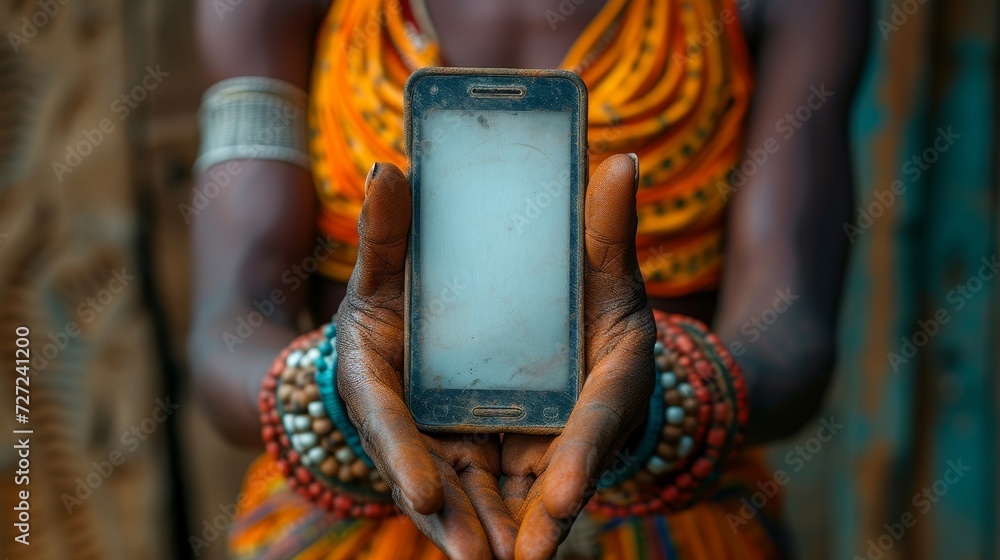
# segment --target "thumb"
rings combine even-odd
[[[390,163],[375,163],[366,178],[365,190],[366,196],[359,219],[358,231],[359,235],[357,263],[353,274],[354,288],[358,296],[370,297],[385,289],[402,291],[407,241],[411,210],[411,199],[407,178],[396,166]]]
[[[638,158],[633,154],[617,154],[605,160],[592,175],[587,192],[585,208],[585,246],[588,272],[595,272],[615,278],[624,277],[633,278],[637,270],[637,262],[635,254],[635,240],[637,224],[636,205],[636,190],[638,175]]]

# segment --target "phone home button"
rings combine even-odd
[[[477,406],[472,409],[473,415],[479,417],[505,418],[514,419],[523,417],[525,414],[525,410],[521,407],[516,406],[504,407],[495,407]]]
[[[435,418],[445,418],[448,414],[449,407],[446,405],[437,405],[432,408],[432,413]]]

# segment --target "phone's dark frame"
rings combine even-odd
[[[405,148],[410,165],[408,175],[412,197],[412,216],[406,263],[404,319],[405,331],[404,370],[404,391],[406,402],[418,428],[432,432],[510,432],[540,434],[558,433],[564,427],[577,400],[585,375],[583,304],[584,250],[583,225],[585,191],[588,174],[587,138],[587,88],[577,74],[563,70],[534,70],[430,67],[418,70],[410,76],[404,88]],[[570,362],[572,375],[566,387],[559,391],[447,389],[413,389],[421,373],[412,368],[419,345],[411,343],[411,337],[418,328],[420,289],[415,255],[420,253],[416,232],[419,222],[420,178],[419,147],[414,140],[420,137],[421,115],[429,109],[460,110],[571,111],[571,140],[570,199],[573,203],[570,214],[570,332]],[[524,95],[473,95],[473,88],[479,91],[521,91]],[[431,86],[438,86],[434,93],[430,94]]]

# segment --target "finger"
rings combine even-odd
[[[585,246],[588,269],[615,278],[633,278],[638,268],[635,252],[635,239],[637,223],[636,204],[636,190],[638,174],[638,160],[634,154],[619,154],[606,159],[592,175],[587,191],[585,210]],[[618,286],[617,282],[609,285]]]
[[[606,468],[630,433],[641,421],[644,416],[653,379],[651,353],[645,362],[629,355],[599,364],[591,371],[579,400],[563,432],[553,443],[551,457],[542,482],[542,500],[547,514],[557,519],[575,517],[594,493]]]
[[[431,440],[437,444],[435,453],[453,466],[459,477],[461,484],[477,515],[489,541],[493,554],[496,558],[509,559],[513,558],[514,547],[518,526],[500,496],[498,481],[501,471],[500,448],[500,438],[496,434],[479,434],[443,435],[432,436]]]
[[[431,514],[441,509],[444,500],[437,467],[402,398],[402,389],[397,365],[385,358],[385,349],[374,348],[373,337],[365,330],[379,327],[364,324],[365,314],[358,321],[355,310],[342,309],[338,321],[337,352],[339,356],[337,377],[338,389],[346,405],[351,422],[357,427],[364,448],[388,484],[399,491],[394,496],[398,505],[425,514]],[[388,354],[401,354],[401,348]],[[400,329],[395,335],[401,339]],[[401,361],[401,355],[394,360]]]
[[[473,505],[463,489],[462,483],[450,463],[438,457],[434,457],[440,478],[443,498],[443,506],[438,512],[429,514],[417,511],[405,506],[400,506],[403,513],[409,516],[414,523],[450,559],[490,559],[492,555],[489,542]]]
[[[402,296],[406,249],[411,209],[411,198],[406,176],[392,163],[375,163],[366,179],[366,196],[359,219],[358,259],[350,283],[354,294],[361,297],[386,296],[382,291],[390,289],[388,296]]]
[[[503,560],[513,559],[515,541],[517,536],[518,526],[514,519],[501,498],[496,477],[487,470],[473,466],[463,470],[459,475],[461,485],[465,490],[490,544],[494,557]]]
[[[532,490],[525,505],[525,515],[521,522],[521,528],[515,546],[515,558],[519,560],[543,560],[555,557],[558,546],[568,534],[576,517],[555,518],[548,514],[541,503],[541,496],[536,489]]]
[[[502,471],[506,477],[501,493],[502,497],[507,508],[514,516],[515,520],[520,520],[523,513],[522,509],[529,491],[535,482],[538,475],[542,473],[547,460],[548,451],[555,436],[539,436],[520,434],[505,434],[501,456]]]

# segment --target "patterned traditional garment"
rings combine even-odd
[[[717,287],[723,259],[723,222],[730,171],[739,160],[750,85],[749,59],[732,0],[609,0],[566,55],[560,67],[578,72],[589,86],[589,134],[591,169],[614,153],[636,152],[640,159],[638,250],[648,294],[667,298]],[[393,0],[335,0],[320,35],[310,101],[313,169],[322,206],[320,228],[339,245],[321,272],[346,283],[356,259],[357,222],[364,196],[364,179],[373,161],[388,161],[404,169],[402,87],[410,73],[419,67],[443,64],[433,29],[422,3]],[[733,462],[707,500],[681,513],[612,519],[590,512],[581,517],[560,553],[569,557],[624,559],[759,559],[784,557],[785,544],[777,520],[780,496],[769,497],[759,509],[761,484],[772,479],[759,454],[751,452]],[[247,474],[242,511],[230,531],[230,555],[245,559],[380,558],[439,559],[445,556],[403,516],[383,521],[357,520],[337,521],[288,488],[271,459],[263,456]]]

